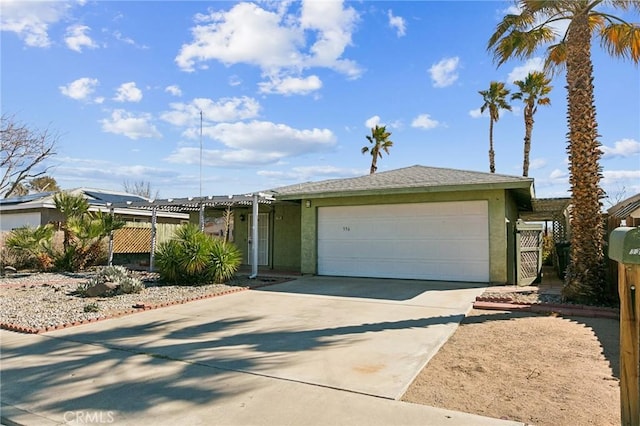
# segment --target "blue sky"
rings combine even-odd
[[[202,182],[202,195],[240,194],[301,182],[368,174],[371,157],[360,153],[373,124],[386,124],[395,146],[378,162],[378,172],[417,164],[488,172],[488,118],[478,113],[483,100],[477,91],[487,89],[491,80],[504,81],[513,92],[512,82],[541,67],[542,57],[510,62],[497,69],[485,47],[488,39],[513,2],[501,1],[416,1],[304,2],[106,1],[42,2],[1,0],[1,109],[34,128],[51,128],[61,135],[50,173],[62,188],[87,187],[122,190],[124,181],[145,181],[164,198],[198,196]],[[603,149],[603,186],[613,200],[640,192],[640,73],[632,62],[608,57],[596,41],[593,48],[597,116]],[[564,73],[552,80],[551,107],[539,107],[533,134],[530,177],[534,177],[537,197],[569,196],[566,144],[566,95]],[[522,175],[524,125],[520,101],[513,101],[513,112],[503,112],[494,132],[497,174]],[[640,22],[638,15],[624,14],[627,21]],[[202,158],[200,154],[200,112],[202,112]]]

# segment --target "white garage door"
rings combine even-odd
[[[453,202],[327,207],[319,207],[318,212],[318,275],[324,275],[439,280],[489,282],[489,252],[488,205],[486,201],[470,201],[466,202]]]

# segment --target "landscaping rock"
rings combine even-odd
[[[87,297],[94,297],[105,296],[112,291],[118,287],[118,284],[111,282],[105,282],[103,283],[98,283],[86,289],[85,293]]]

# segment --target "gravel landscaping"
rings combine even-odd
[[[0,277],[0,327],[25,332],[40,332],[77,323],[88,322],[156,307],[165,306],[242,290],[253,287],[285,281],[285,279],[260,277],[251,281],[246,275],[239,275],[227,284],[214,284],[198,286],[168,286],[156,284],[156,274],[140,273],[133,274],[144,281],[145,289],[139,294],[125,294],[109,297],[82,297],[76,293],[78,286],[86,283],[92,275],[91,273],[66,274],[48,273],[34,273],[32,274],[16,274]]]

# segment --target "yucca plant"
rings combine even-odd
[[[238,249],[233,244],[208,236],[200,231],[195,224],[187,224],[177,229],[175,239],[160,244],[156,252],[156,264],[161,280],[168,283],[194,285],[214,282],[221,283],[231,278],[237,270],[241,261],[241,255]]]
[[[231,279],[237,271],[242,259],[242,255],[239,249],[234,244],[217,239],[213,239],[213,244],[211,248],[210,255],[211,268],[213,281],[216,283],[223,283]]]

